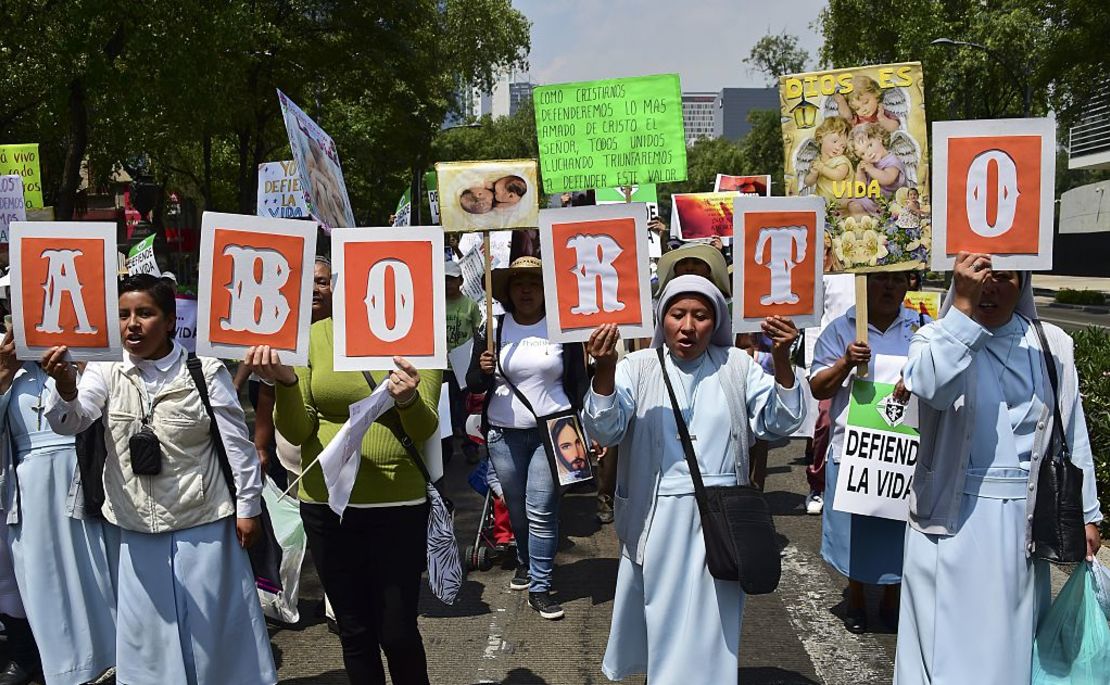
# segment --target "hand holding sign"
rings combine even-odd
[[[393,359],[396,369],[390,373],[388,391],[399,408],[405,408],[417,400],[417,388],[420,381],[419,372],[412,364],[402,357],[396,355]]]
[[[0,393],[6,392],[10,387],[15,375],[21,366],[22,363],[16,357],[14,338],[12,331],[8,329],[0,346]]]
[[[281,362],[279,351],[267,345],[259,345],[248,348],[245,353],[243,364],[254,374],[267,383],[280,383],[287,386],[295,384],[298,380],[297,376],[293,368]]]
[[[800,335],[798,329],[791,319],[777,315],[766,318],[762,326],[762,332],[772,339],[772,356],[776,381],[785,388],[793,387],[795,380],[792,364],[789,357],[792,347]]]
[[[953,306],[968,316],[974,318],[975,314],[978,309],[984,285],[991,276],[992,259],[989,255],[976,253],[960,252],[956,259],[953,278],[954,286],[954,295]]]
[[[77,375],[75,365],[67,360],[69,353],[67,346],[57,346],[48,349],[44,352],[40,363],[44,371],[55,380],[55,388],[60,397],[66,401],[71,401],[77,397]]]
[[[603,324],[593,331],[586,344],[586,352],[597,361],[592,385],[594,392],[600,395],[607,396],[612,395],[615,390],[615,371],[617,359],[616,347],[620,337],[618,326],[614,324]]]

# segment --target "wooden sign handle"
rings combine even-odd
[[[486,298],[485,296],[487,344],[487,350],[490,354],[494,354],[494,345],[495,339],[493,327],[494,327],[492,281],[492,259],[490,231],[483,231],[483,248],[485,257],[484,262],[484,279]]]
[[[867,279],[867,275],[863,274],[855,274],[856,341],[867,344],[868,337]],[[857,365],[856,374],[858,378],[866,378],[869,374],[869,365],[865,363]]]

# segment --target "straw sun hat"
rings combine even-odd
[[[495,269],[492,274],[492,297],[504,305],[510,302],[509,297],[509,285],[512,278],[524,274],[534,274],[542,278],[542,264],[539,258],[528,256],[522,256],[513,261],[508,268]]]

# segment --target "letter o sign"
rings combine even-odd
[[[393,343],[406,337],[412,329],[414,317],[414,287],[411,269],[403,262],[395,259],[385,259],[374,264],[367,273],[367,294],[365,301],[367,312],[367,319],[371,332],[383,342]]]
[[[976,156],[969,167],[967,174],[966,200],[968,224],[973,232],[986,238],[998,237],[1008,232],[1014,225],[1019,194],[1017,166],[1012,158],[1002,150],[989,150]]]

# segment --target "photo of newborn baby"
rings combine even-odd
[[[328,234],[333,229],[341,227],[353,227],[355,222],[338,155],[332,138],[291,100],[278,90],[285,126],[305,197],[311,214]]]
[[[538,191],[536,162],[532,160],[509,160],[503,161],[453,162],[436,164],[441,210],[442,225],[449,230],[495,229],[536,226],[538,222]]]

